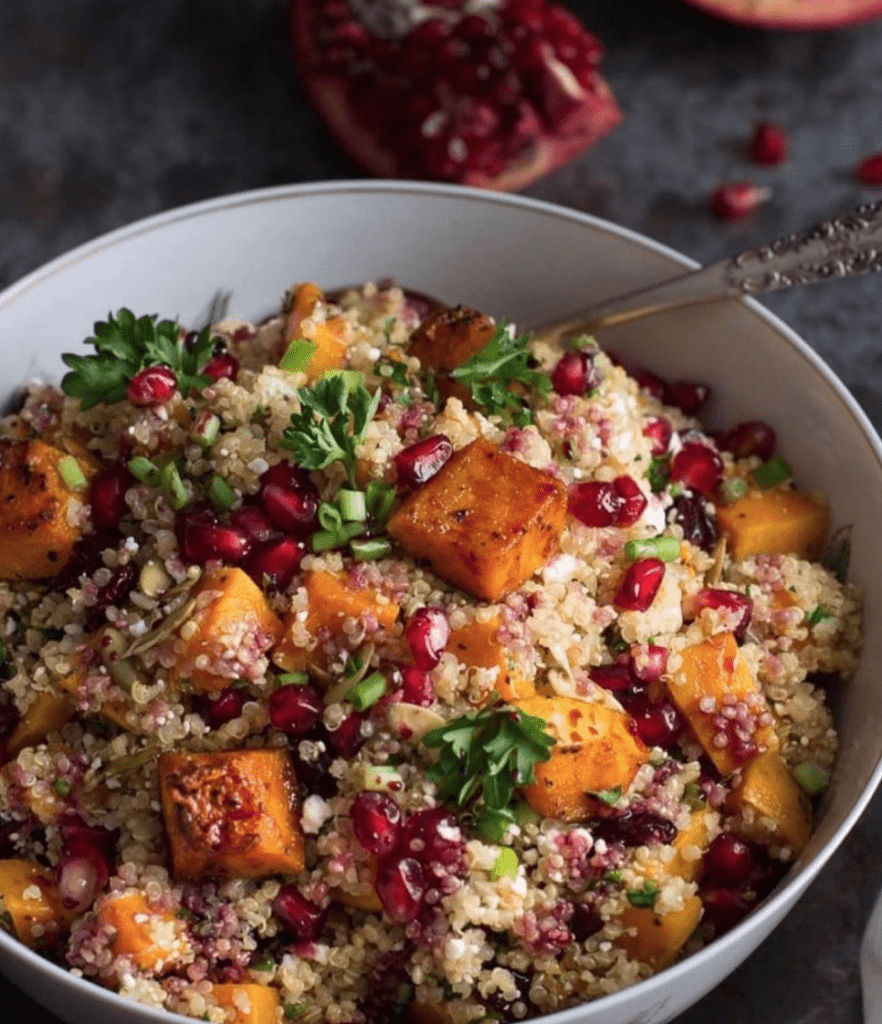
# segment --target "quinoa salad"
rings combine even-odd
[[[61,387],[36,383],[0,428],[0,924],[20,941],[74,974],[148,1006],[220,1024],[446,1024],[526,1020],[620,991],[688,956],[735,926],[774,888],[810,840],[815,806],[835,766],[837,735],[826,697],[854,673],[860,645],[860,596],[845,580],[847,540],[823,498],[795,482],[769,422],[741,422],[713,434],[697,419],[710,394],[701,382],[664,380],[581,337],[564,349],[535,341],[474,308],[446,308],[386,282],[327,296],[313,283],[292,285],[274,316],[256,325],[227,317],[200,331],[121,309],[70,355]]]

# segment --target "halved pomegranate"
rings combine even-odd
[[[478,7],[463,0],[439,0],[424,4],[409,0],[290,0],[290,29],[294,54],[306,91],[319,116],[353,160],[375,176],[453,181],[485,188],[517,190],[570,161],[617,125],[623,116],[609,88],[597,70],[603,51],[600,43],[567,9],[543,0],[487,0]]]
[[[694,6],[708,13],[734,22],[778,29],[818,29],[839,27],[882,17],[882,0],[685,0]]]

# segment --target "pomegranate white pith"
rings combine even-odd
[[[596,70],[603,53],[601,44],[571,13],[544,0],[438,0],[432,5],[406,0],[290,0],[290,28],[295,59],[308,96],[331,133],[356,162],[375,176],[453,181],[479,187],[516,190],[572,160],[618,124],[622,116],[607,84]]]
[[[689,3],[709,13],[732,21],[769,28],[784,29],[834,28],[875,19],[882,18],[882,0],[685,0]]]

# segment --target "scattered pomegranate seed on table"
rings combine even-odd
[[[734,221],[746,218],[752,214],[771,197],[772,191],[767,187],[757,185],[749,181],[734,181],[719,186],[712,194],[710,200],[711,211],[716,218],[725,221]]]
[[[877,152],[869,155],[863,158],[856,167],[856,177],[861,184],[869,186],[878,186],[882,185],[882,152]]]
[[[758,164],[771,166],[783,163],[787,158],[789,150],[789,139],[783,127],[773,122],[763,121],[755,125],[749,146],[749,154],[752,160]]]

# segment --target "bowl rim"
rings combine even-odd
[[[700,267],[695,260],[656,240],[602,218],[563,205],[526,196],[447,184],[393,179],[344,179],[340,180],[279,185],[234,192],[178,206],[136,220],[106,232],[80,244],[32,270],[0,291],[0,313],[24,294],[35,289],[72,266],[141,235],[162,230],[169,225],[212,215],[235,208],[314,196],[342,194],[427,196],[528,210],[605,233],[660,256],[684,271]],[[627,1003],[637,993],[648,995],[668,986],[741,945],[743,936],[765,926],[767,932],[790,910],[827,863],[863,814],[882,780],[882,752],[865,785],[838,828],[810,860],[799,866],[760,905],[731,931],[685,959],[626,988],[594,1000],[531,1019],[540,1024],[578,1024],[578,1016],[590,1007],[611,1008]],[[152,1024],[167,1020],[192,1023],[192,1018],[128,999],[41,956],[1,929],[0,950],[34,969],[47,972],[88,999],[125,1009],[128,1017]],[[866,413],[827,363],[783,320],[749,296],[736,300],[776,332],[822,376],[864,434],[882,470],[882,441]]]

